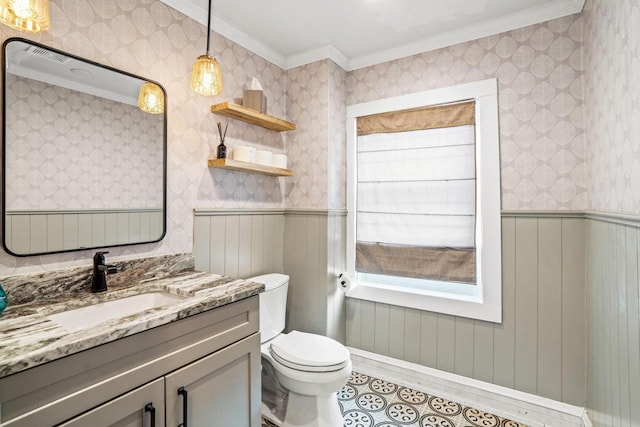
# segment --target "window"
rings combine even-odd
[[[493,79],[484,81],[350,106],[347,110],[348,148],[348,268],[358,283],[347,296],[497,322],[501,322],[501,258],[497,100],[497,81]]]

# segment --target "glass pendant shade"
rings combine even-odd
[[[35,33],[46,31],[50,28],[49,0],[0,0],[0,22],[18,30]]]
[[[206,96],[213,96],[222,92],[222,75],[220,67],[216,60],[208,55],[200,55],[194,64],[190,84],[191,89],[197,93]]]
[[[146,82],[140,88],[138,100],[138,107],[143,111],[153,114],[159,114],[164,112],[164,94],[161,88],[157,85],[150,82]]]

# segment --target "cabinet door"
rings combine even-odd
[[[182,424],[189,427],[260,427],[260,400],[261,396],[260,373],[260,346],[259,335],[257,333],[184,367],[165,377],[166,392],[167,427],[175,427]]]
[[[108,402],[70,420],[60,425],[64,427],[97,427],[101,426],[118,427],[164,427],[164,379],[160,378]]]

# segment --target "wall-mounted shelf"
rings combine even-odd
[[[273,176],[292,176],[293,174],[292,170],[278,168],[259,164],[245,162],[229,159],[208,159],[208,166],[212,168],[220,168],[228,170],[241,171],[251,173],[256,173]]]
[[[271,130],[281,132],[295,130],[296,126],[295,124],[270,115],[264,114],[252,109],[229,102],[222,102],[224,103],[216,104],[211,106],[211,112],[217,114],[229,117]]]

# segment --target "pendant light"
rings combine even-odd
[[[143,111],[153,114],[159,114],[164,112],[164,94],[161,88],[157,85],[151,82],[145,82],[140,88],[138,100],[138,107]]]
[[[0,22],[18,30],[35,33],[47,31],[50,27],[49,0],[0,0]]]
[[[211,26],[211,18],[212,0],[209,0],[207,35],[207,47],[206,54],[199,56],[194,64],[190,84],[190,88],[197,93],[206,96],[213,96],[219,94],[222,90],[222,75],[220,67],[216,60],[209,55]]]

